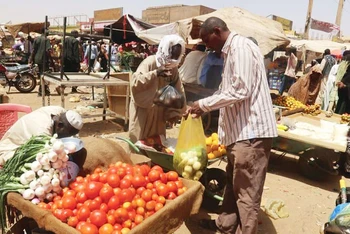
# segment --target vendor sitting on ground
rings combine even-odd
[[[306,105],[313,105],[315,102],[319,92],[321,84],[322,72],[320,65],[314,65],[310,70],[310,72],[305,75],[297,80],[290,88],[288,92],[288,95],[293,97],[297,100],[301,102]]]
[[[17,148],[27,142],[32,136],[41,135],[48,135],[52,136],[57,133],[59,139],[60,138],[69,137],[78,134],[83,125],[82,117],[77,112],[70,110],[66,111],[64,108],[57,106],[48,106],[46,107],[42,107],[20,118],[4,135],[0,142],[0,166],[13,156]],[[79,156],[81,160],[85,160],[84,156]],[[79,163],[75,162],[80,166]]]
[[[158,90],[174,81],[174,86],[179,93],[185,95],[181,81],[179,78],[178,66],[185,51],[185,42],[179,35],[167,35],[162,38],[156,55],[148,56],[139,66],[137,70],[132,76],[131,85],[130,121],[129,126],[129,136],[131,141],[135,142],[138,140],[157,135],[166,135],[166,122],[174,123],[180,119],[186,108],[186,104],[182,109],[166,108],[165,107],[156,105],[153,101]]]

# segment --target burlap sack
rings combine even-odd
[[[85,148],[87,152],[87,156],[85,161],[83,165],[83,168],[80,174],[83,175],[88,174],[98,167],[102,168],[103,170],[107,169],[109,164],[114,163],[118,161],[122,161],[131,164],[133,164],[130,157],[120,145],[115,141],[108,139],[93,137],[83,137],[82,140],[84,144],[84,148]]]

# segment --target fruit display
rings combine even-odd
[[[226,146],[219,144],[218,138],[218,134],[216,133],[212,133],[210,136],[206,137],[206,150],[208,159],[214,159],[222,156],[226,154]]]
[[[316,116],[320,114],[321,112],[321,106],[318,104],[314,104],[316,105],[307,105],[305,109],[304,107],[304,113],[314,116]]]
[[[345,113],[341,115],[341,123],[350,123],[350,114],[346,113]]]
[[[161,167],[155,166],[151,168],[147,165],[131,165],[120,162],[110,164],[108,171],[103,171],[98,167],[93,173],[83,177],[79,176],[59,193],[55,195],[51,201],[41,202],[37,205],[41,208],[51,211],[55,217],[82,233],[127,233],[146,219],[167,205],[167,200],[172,200],[186,192],[187,188],[183,184],[175,170],[165,173]]]
[[[285,125],[281,124],[277,124],[277,129],[279,130],[288,131],[289,127]]]
[[[279,106],[286,107],[290,110],[292,110],[300,108],[306,108],[306,104],[305,106],[302,102],[298,101],[294,98],[290,96],[278,96],[277,98],[273,99],[273,104]]]
[[[161,152],[173,155],[174,151],[174,150],[164,146],[162,143],[160,136],[155,136],[153,137],[149,137],[144,140],[141,140],[140,142],[145,145],[151,147],[160,152]]]

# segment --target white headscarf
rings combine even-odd
[[[166,66],[164,65],[169,64],[178,65],[181,61],[182,56],[185,52],[185,41],[178,35],[174,34],[172,35],[167,35],[162,38],[158,47],[158,49],[156,55],[156,59],[157,67]],[[182,45],[181,46],[181,54],[177,60],[175,60],[171,59],[172,46],[173,46],[178,44]]]

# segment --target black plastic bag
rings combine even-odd
[[[182,109],[184,106],[185,100],[184,95],[179,92],[174,86],[176,83],[178,79],[174,81],[176,82],[170,83],[171,84],[165,86],[157,91],[153,101],[154,104],[161,106],[168,107],[166,108]]]

